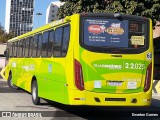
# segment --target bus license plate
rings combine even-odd
[[[122,86],[122,82],[108,82],[109,86]]]

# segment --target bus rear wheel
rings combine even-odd
[[[9,87],[9,88],[14,89],[18,89],[18,87],[13,84],[12,79],[12,74],[10,74],[8,78],[7,83]]]
[[[37,81],[33,81],[32,84],[31,90],[32,96],[32,100],[33,104],[38,105],[40,104],[40,97],[38,97],[38,90]]]

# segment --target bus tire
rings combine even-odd
[[[14,89],[18,89],[18,87],[13,84],[12,81],[12,74],[10,74],[8,78],[7,83],[9,87],[9,88]]]
[[[33,104],[38,105],[40,104],[40,97],[38,97],[38,88],[37,81],[33,81],[32,84],[31,90],[32,96],[32,100]]]

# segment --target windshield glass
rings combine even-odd
[[[84,18],[83,37],[83,43],[87,46],[97,47],[114,48],[141,48],[145,47],[146,41],[145,28],[145,24],[143,21],[129,20],[110,19],[100,18]]]

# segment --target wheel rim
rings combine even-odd
[[[34,84],[32,90],[33,88],[32,93],[32,94],[34,101],[36,98],[36,88]]]

